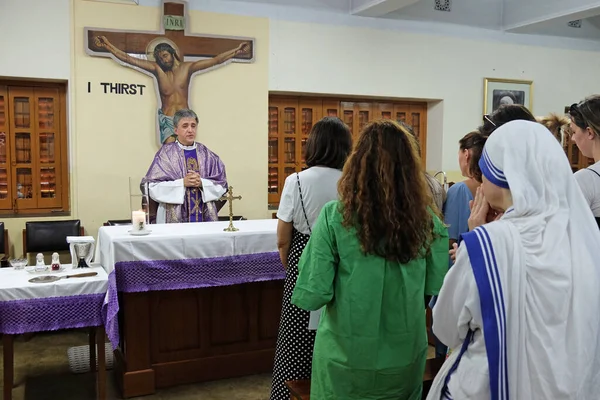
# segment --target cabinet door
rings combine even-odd
[[[283,146],[281,156],[281,160],[279,164],[279,194],[281,194],[286,177],[296,171],[297,163],[299,163],[299,151],[296,149],[301,146],[299,139],[300,135],[299,130],[300,125],[299,122],[300,118],[299,111],[299,101],[291,99],[289,100],[282,100],[279,117],[280,123],[280,142]]]
[[[15,209],[17,210],[37,208],[38,186],[34,180],[34,174],[37,168],[36,162],[37,150],[37,139],[35,133],[36,120],[35,101],[32,88],[11,88],[9,90],[9,114],[11,138],[11,149],[12,179]]]
[[[37,147],[37,164],[34,176],[34,181],[37,187],[34,191],[37,195],[37,204],[39,208],[62,208],[62,189],[61,152],[60,113],[59,90],[52,88],[36,88],[34,92],[35,102],[36,125],[34,131],[36,140],[34,142]]]
[[[9,118],[8,91],[6,86],[0,86],[0,209],[7,210],[12,209],[11,181],[10,166],[10,145],[9,122]]]
[[[373,107],[372,103],[363,102],[359,103],[355,103],[355,119],[358,123],[355,126],[356,131],[355,134],[357,138],[358,138],[363,130],[367,124],[373,120]]]
[[[340,102],[340,116],[343,122],[347,125],[350,130],[352,134],[353,140],[356,140],[355,133],[356,129],[355,128],[355,123],[354,102]]]
[[[299,134],[300,134],[299,139],[301,143],[301,146],[297,146],[297,154],[296,159],[300,161],[297,166],[296,171],[299,172],[305,167],[305,155],[307,139],[312,129],[313,125],[317,123],[322,118],[323,102],[317,99],[299,99],[300,116],[299,121],[300,126],[298,130]]]
[[[279,131],[279,124],[280,104],[276,101],[271,100],[269,105],[268,118],[268,202],[271,204],[277,203],[279,200],[280,189],[279,184],[279,175],[278,166],[280,158],[280,149],[281,147],[279,143],[280,138]]]

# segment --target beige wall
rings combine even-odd
[[[155,121],[158,102],[151,77],[122,66],[110,59],[88,56],[84,50],[84,27],[143,30],[159,30],[161,11],[160,7],[151,7],[73,0],[61,12],[62,26],[71,24],[71,33],[64,36],[60,28],[37,32],[48,36],[39,43],[51,42],[59,48],[58,53],[63,59],[65,47],[71,54],[69,62],[54,60],[47,65],[53,73],[44,72],[44,63],[38,61],[35,71],[23,70],[26,75],[0,65],[0,76],[69,79],[69,131],[71,198],[72,215],[60,219],[79,218],[89,235],[97,236],[97,230],[106,220],[130,218],[129,177],[139,179],[145,174],[157,150]],[[189,10],[189,32],[233,36],[251,37],[255,39],[255,62],[250,64],[231,64],[195,77],[190,92],[190,104],[199,115],[200,121],[197,139],[218,154],[225,163],[229,182],[243,198],[234,205],[234,212],[252,218],[268,218],[267,201],[266,185],[269,33],[268,19],[198,12]],[[143,97],[100,93],[100,82],[120,82],[146,85]],[[22,254],[21,232],[27,220],[49,219],[48,218],[4,218],[11,240],[13,256]],[[37,3],[38,16],[52,13],[52,7],[42,0],[9,0],[12,8],[24,11]],[[38,48],[38,42],[31,37],[32,48]],[[87,81],[92,83],[92,93],[87,92]],[[21,41],[20,46],[29,47]]]

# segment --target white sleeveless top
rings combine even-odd
[[[302,209],[296,173],[287,177],[282,192],[277,214],[277,218],[285,222],[292,222],[295,229],[304,234],[310,235],[309,227],[307,223],[307,218],[311,229],[314,225],[320,213],[323,206],[330,201],[338,199],[337,185],[342,173],[340,170],[326,167],[319,167],[315,166],[298,173],[299,177],[306,217]]]

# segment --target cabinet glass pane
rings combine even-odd
[[[7,121],[6,116],[6,105],[7,101],[4,95],[0,95],[0,127],[1,127],[5,126]]]
[[[294,138],[285,138],[284,147],[284,162],[289,163],[295,163],[295,157],[296,143]]]
[[[8,196],[8,174],[7,169],[1,168],[0,169],[0,199],[6,199]]]
[[[276,167],[269,167],[268,182],[268,192],[270,193],[274,193],[274,194],[278,193],[278,168]]]
[[[285,167],[284,170],[284,180],[289,176],[292,174],[294,174],[296,171],[297,170],[293,167]]]
[[[571,163],[576,165],[577,164],[579,163],[579,151],[576,145],[577,144],[572,144],[572,156]]]
[[[326,116],[332,117],[336,117],[338,116],[338,112],[337,109],[327,109],[326,112]]]
[[[38,103],[38,121],[40,129],[54,129],[54,98],[39,98]]]
[[[302,111],[302,134],[307,136],[310,132],[312,128],[313,122],[312,124],[313,118],[313,110],[310,108],[303,108]]]
[[[6,132],[2,131],[0,131],[0,164],[5,164],[7,161],[7,157],[6,138]]]
[[[400,122],[405,123],[406,121],[406,113],[404,112],[397,112],[396,115],[396,120],[399,124]]]
[[[276,107],[269,107],[269,135],[272,136],[277,136],[278,134],[278,108]]]
[[[269,152],[269,163],[277,163],[278,161],[278,139],[270,136],[269,141],[269,148],[268,146]]]
[[[27,163],[25,164],[31,163],[31,137],[30,133],[16,133],[15,138],[16,160],[17,163]]]
[[[32,173],[32,168],[17,168],[17,197],[20,199],[29,199],[33,198],[33,189],[32,182],[33,184]]]
[[[420,114],[418,113],[412,113],[412,126],[415,137],[418,139],[420,138]]]
[[[39,133],[40,153],[40,163],[55,163],[55,138],[53,133]]]
[[[14,123],[16,128],[30,128],[30,119],[31,115],[30,102],[28,97],[14,97],[14,116],[15,120]]]
[[[352,129],[353,123],[353,111],[351,110],[344,110],[343,117],[343,122],[351,129]]]
[[[358,115],[359,119],[359,131],[362,131],[369,121],[369,112],[367,111],[359,111]]]
[[[302,162],[304,165],[305,161],[306,147],[307,142],[307,138],[303,138],[301,142],[302,149],[301,147],[302,155]]]
[[[284,133],[287,134],[292,135],[296,133],[295,129],[296,125],[296,109],[294,108],[285,108],[284,111]]]
[[[382,119],[388,120],[392,119],[392,113],[388,111],[384,111],[386,112],[382,112],[381,115]]]
[[[55,198],[56,194],[56,175],[55,168],[42,168],[40,172],[40,193],[42,198]]]

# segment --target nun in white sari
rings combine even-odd
[[[505,213],[499,220],[482,225],[465,234],[457,253],[456,263],[446,276],[433,313],[433,330],[436,336],[454,350],[436,377],[428,396],[428,400],[449,399],[504,400],[559,399],[600,400],[600,232],[573,175],[561,146],[547,129],[539,124],[526,121],[513,121],[498,128],[486,143],[480,164],[484,179],[482,192],[486,202]]]

